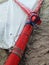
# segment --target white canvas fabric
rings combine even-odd
[[[13,1],[15,0],[8,0],[8,1],[1,4],[0,5],[0,48],[7,49],[12,48],[10,47],[14,46],[16,40],[17,42],[17,40],[19,37],[19,36],[21,33],[26,22],[27,14],[25,14],[25,12]],[[38,0],[29,0],[31,1],[27,0],[17,0],[20,1],[22,3],[27,7],[34,10],[36,7]]]

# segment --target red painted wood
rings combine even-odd
[[[15,46],[19,48],[24,52],[24,51],[26,47],[30,36],[34,27],[29,24],[26,24],[18,40],[17,41],[16,43],[15,41]],[[17,54],[11,53],[6,62],[5,61],[5,65],[18,65],[21,59]],[[40,21],[39,20],[37,24],[40,24],[42,22]],[[29,13],[31,12],[29,11],[28,11]],[[35,9],[38,10],[40,9]],[[41,1],[42,0],[40,0],[40,1]],[[41,7],[41,4],[40,5]],[[26,10],[26,12],[27,12],[27,11]]]

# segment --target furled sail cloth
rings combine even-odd
[[[19,36],[21,34],[23,28],[26,22],[27,14],[14,2],[14,0],[8,0],[6,1],[1,4],[1,3],[0,3],[0,48],[7,49],[11,48],[12,46],[14,46],[15,42],[19,38]],[[34,10],[36,8],[38,2],[38,0],[17,0],[19,1],[27,7]],[[3,0],[4,1],[4,0]],[[0,2],[1,2],[1,1]]]

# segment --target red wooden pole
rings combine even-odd
[[[38,17],[38,15],[35,15],[35,14],[30,16],[31,17],[29,21],[29,24],[27,24],[25,25],[23,30],[18,40],[17,40],[17,42],[15,42],[15,45],[13,50],[12,53],[10,55],[7,60],[6,60],[5,65],[18,65],[21,59],[25,49],[27,45],[27,43],[34,27],[33,23],[35,23],[35,24],[40,24],[41,20],[37,20],[37,18],[36,17]],[[26,12],[28,11],[30,15],[30,11],[26,9]],[[41,0],[40,0],[41,1]],[[39,10],[39,9],[38,9]],[[35,15],[35,16],[34,15]],[[35,19],[36,19],[36,20]]]

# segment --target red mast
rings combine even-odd
[[[20,2],[17,1],[19,0],[14,0],[15,2],[16,3],[22,8],[24,12],[28,15],[29,19],[29,21],[27,18],[26,25],[25,24],[24,28],[19,38],[15,43],[15,45],[12,51],[12,52],[6,61],[5,65],[18,65],[21,59],[25,49],[30,36],[34,27],[34,25],[42,23],[41,22],[41,21],[38,15],[39,14],[37,14],[41,7],[41,5],[43,1],[44,0],[39,0],[38,5],[34,12],[25,7],[24,8],[24,4],[23,6]]]

